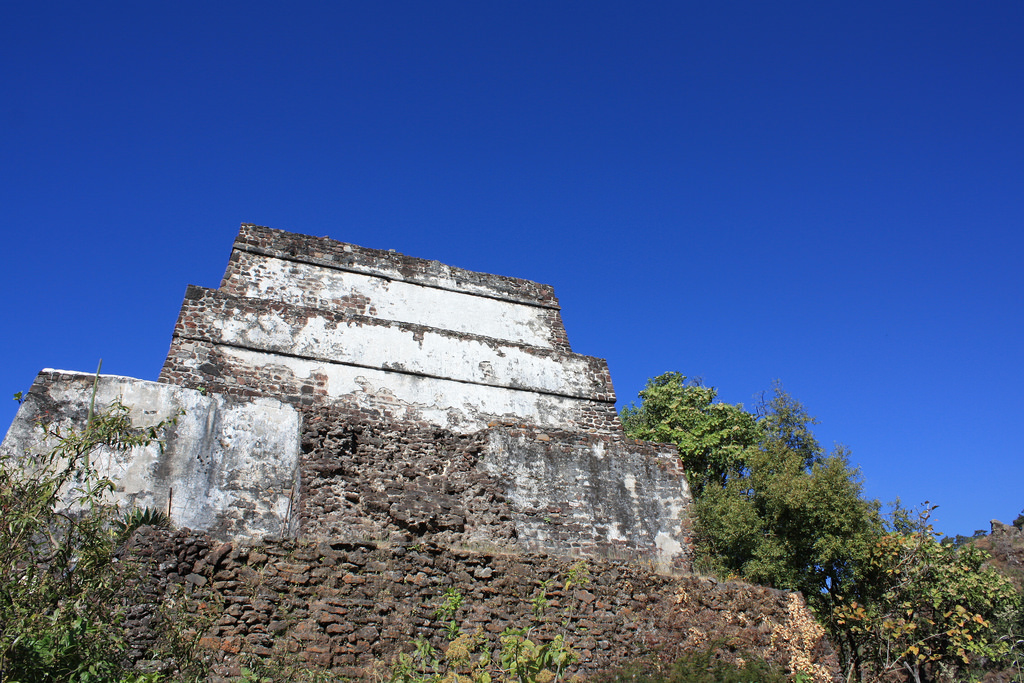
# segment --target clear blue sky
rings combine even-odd
[[[936,503],[939,530],[967,535],[997,517],[1009,523],[1024,506],[1024,267],[1024,2],[987,2],[285,3],[6,3],[0,13],[0,265],[7,284],[2,304],[0,391],[26,390],[41,367],[91,371],[102,356],[105,372],[156,379],[187,283],[217,287],[239,222],[250,222],[554,284],[574,350],[608,359],[621,404],[633,401],[646,378],[671,369],[703,378],[726,400],[748,405],[777,378],[820,419],[819,439],[849,445],[871,497]],[[5,398],[0,423],[8,424],[17,406]]]

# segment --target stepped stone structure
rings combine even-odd
[[[526,421],[541,427],[605,433],[620,432],[614,407],[615,397],[605,361],[571,353],[552,287],[523,280],[471,272],[420,259],[252,226],[242,226],[219,291],[189,287],[161,381],[241,395],[271,395],[301,406],[340,402],[395,419],[433,424],[464,433],[480,430],[494,420]]]
[[[426,537],[435,542],[584,555],[650,558],[667,567],[686,567],[689,557],[687,517],[690,495],[673,447],[626,439],[614,409],[615,395],[605,360],[572,353],[552,287],[524,280],[472,272],[404,255],[243,224],[219,290],[188,286],[159,383],[101,377],[99,395],[108,402],[120,395],[142,425],[185,409],[185,415],[165,433],[166,454],[132,454],[108,458],[124,500],[167,507],[176,521],[227,539],[268,534],[320,538],[407,540]],[[44,370],[0,449],[10,452],[45,448],[34,440],[31,424],[42,416],[69,421],[83,414],[92,377]]]
[[[562,672],[566,679],[593,674],[643,657],[669,662],[683,653],[715,646],[715,657],[734,663],[756,655],[818,683],[842,679],[834,653],[798,594],[689,575],[688,490],[674,447],[627,439],[617,419],[611,382],[605,361],[572,353],[552,288],[524,280],[477,273],[387,252],[243,224],[219,290],[188,287],[159,382],[54,370],[40,372],[0,448],[0,459],[17,458],[30,469],[55,446],[38,423],[82,428],[89,410],[125,406],[136,428],[158,428],[161,443],[122,452],[92,451],[92,466],[115,482],[118,503],[168,510],[176,529],[139,528],[122,550],[144,580],[125,587],[125,659],[137,670],[177,678],[188,661],[205,663],[209,683],[228,683],[261,666],[274,681],[329,674],[348,680],[382,680],[396,656],[425,641],[438,651],[451,647],[452,624],[495,653],[511,628],[541,645],[563,637],[581,658]],[[443,620],[438,610],[455,593],[465,600]],[[196,654],[179,651],[194,626]],[[489,670],[496,681],[503,674],[495,658]],[[79,481],[64,492],[71,508]]]

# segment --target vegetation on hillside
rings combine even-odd
[[[1024,624],[1021,597],[1009,579],[987,564],[988,554],[974,545],[941,544],[928,521],[929,508],[916,515],[898,506],[885,517],[878,501],[865,498],[858,470],[850,466],[848,449],[839,445],[827,455],[812,434],[815,419],[777,384],[751,414],[739,406],[715,401],[718,392],[673,371],[650,380],[640,395],[641,404],[623,409],[620,419],[632,437],[676,444],[694,495],[694,528],[698,567],[724,576],[736,576],[775,587],[801,590],[838,648],[849,678],[868,681],[907,677],[915,681],[967,680],[988,671],[1007,670],[1020,681]]]

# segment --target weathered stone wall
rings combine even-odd
[[[239,402],[228,396],[120,377],[101,376],[97,386],[97,411],[120,399],[129,408],[135,425],[142,428],[177,417],[159,436],[163,442],[129,452],[97,451],[92,457],[101,474],[116,483],[115,501],[122,505],[168,510],[174,523],[207,531],[219,538],[251,538],[270,533],[315,538],[411,542],[418,540],[519,551],[643,558],[669,569],[686,566],[691,554],[686,512],[690,497],[673,449],[594,434],[544,430],[536,425],[496,424],[468,435],[421,422],[409,423],[339,406],[306,407],[299,449],[300,413],[270,398]],[[34,423],[45,420],[80,429],[84,426],[94,375],[48,371],[40,374],[0,450],[25,459],[53,448]]]
[[[484,336],[546,348],[570,350],[556,300],[549,288],[540,289],[536,297],[525,298],[507,286],[511,279],[479,280],[485,274],[473,274],[481,284],[473,288],[457,287],[465,278],[414,277],[411,273],[406,280],[394,271],[390,262],[396,255],[378,251],[367,258],[365,249],[360,251],[368,261],[361,271],[348,270],[337,264],[325,265],[318,259],[299,260],[302,256],[284,258],[246,251],[237,243],[220,290],[234,295],[385,319]],[[425,263],[418,261],[402,257],[407,263]],[[385,266],[376,267],[382,259]]]
[[[557,309],[558,301],[551,286],[522,279],[465,270],[433,261],[406,256],[392,251],[376,250],[345,243],[324,237],[319,238],[243,223],[235,244],[236,251],[255,254],[334,269],[368,274],[394,281],[410,282],[461,293],[473,294]],[[231,267],[225,277],[225,282],[233,278],[238,267]]]
[[[498,428],[486,432],[487,444],[483,452],[482,469],[503,483],[505,498],[514,512],[517,532],[525,548],[588,556],[644,557],[666,570],[688,568],[692,553],[688,511],[691,499],[675,447],[578,433],[542,431],[534,427]]]
[[[136,428],[144,429],[173,418],[177,421],[165,427],[158,436],[162,442],[120,453],[101,447],[91,454],[92,464],[100,474],[117,482],[113,501],[127,507],[150,507],[168,512],[175,525],[203,529],[220,538],[246,538],[274,534],[289,534],[295,531],[293,507],[299,495],[299,414],[290,406],[269,398],[241,402],[225,396],[124,377],[102,375],[96,385],[95,409],[102,412],[117,400],[130,409],[129,417]],[[0,448],[0,455],[17,458],[31,466],[33,456],[48,453],[55,441],[45,439],[39,423],[55,424],[64,428],[84,428],[96,375],[44,369],[37,377]],[[69,502],[73,497],[73,488],[64,495]]]
[[[498,635],[506,628],[532,628],[530,637],[543,643],[562,633],[582,659],[569,673],[589,673],[647,655],[670,661],[684,652],[718,643],[718,656],[730,660],[754,654],[793,671],[797,667],[816,681],[829,681],[836,672],[835,657],[798,594],[692,576],[672,578],[656,574],[635,563],[595,559],[581,565],[574,560],[545,555],[482,553],[423,544],[409,545],[345,541],[310,543],[272,540],[259,545],[215,544],[206,537],[186,532],[169,533],[146,528],[134,537],[132,552],[148,561],[149,597],[133,615],[139,643],[152,643],[160,624],[154,615],[161,596],[176,586],[189,592],[196,606],[214,619],[201,644],[215,653],[217,675],[236,675],[246,654],[282,664],[313,665],[357,678],[370,676],[375,664],[388,664],[398,652],[412,652],[414,639],[423,637],[442,650],[448,643],[437,612],[448,589],[457,591],[465,601],[453,618],[464,632],[484,634],[491,649],[497,647]],[[564,588],[571,572],[582,583]],[[135,656],[147,656],[141,647]]]
[[[687,509],[690,499],[675,451],[671,447],[613,439],[606,436],[541,430],[535,426],[496,425],[468,436],[429,425],[369,420],[359,414],[332,407],[306,411],[301,460],[300,532],[302,537],[403,542],[426,540],[439,544],[576,555],[641,559],[669,570],[687,567],[691,554]]]
[[[373,420],[335,406],[307,411],[302,435],[302,486],[299,511],[301,532],[304,537],[409,543],[425,540],[448,545],[483,544],[491,548],[515,549],[518,537],[513,509],[505,502],[505,485],[478,466],[487,444],[485,433],[459,434],[432,425]]]
[[[422,259],[243,224],[219,291],[189,287],[160,381],[245,396],[269,395],[303,406],[339,403],[409,421],[422,420],[466,433],[478,430],[493,421],[521,420],[552,428],[617,434],[622,431],[614,408],[615,396],[605,360],[572,354],[552,287],[520,279],[471,272]]]
[[[232,296],[213,290],[189,286],[175,332],[182,337],[211,342],[216,345],[258,350],[272,353],[435,378],[608,402],[615,399],[606,363],[602,359],[500,340],[490,337],[392,320]]]
[[[302,404],[354,401],[369,407],[380,403],[400,409],[403,419],[422,419],[463,431],[478,430],[494,419],[526,419],[545,426],[572,426],[581,430],[619,431],[611,379],[604,360],[557,350],[403,322],[235,296],[195,287],[188,288],[161,381],[244,395],[269,395]],[[597,412],[603,420],[589,425],[586,419]]]
[[[428,423],[466,433],[482,429],[491,422],[525,420],[549,428],[575,429],[588,432],[611,434],[622,433],[614,403],[453,381],[436,380],[419,375],[330,363],[214,344],[178,337],[174,341],[160,381],[243,397],[272,396],[300,407],[329,404],[342,405],[382,419]]]
[[[188,287],[160,381],[169,386],[160,410],[173,413],[190,387],[188,414],[172,434],[167,455],[120,459],[110,472],[129,502],[163,508],[170,499],[175,522],[219,535],[257,536],[269,532],[328,538],[429,538],[436,542],[592,556],[642,557],[676,569],[689,562],[688,488],[672,448],[625,439],[615,408],[615,394],[605,360],[571,353],[552,287],[523,280],[472,272],[398,254],[246,225],[241,228],[220,290]],[[306,417],[302,456],[296,456],[300,418],[269,398],[292,404]],[[75,387],[79,409],[88,396],[87,375]],[[48,390],[30,391],[29,408]],[[277,437],[261,433],[265,424],[277,425]],[[118,381],[133,391],[148,384]]]

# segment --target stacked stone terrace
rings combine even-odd
[[[297,516],[286,525],[307,537],[388,538],[428,535],[437,542],[590,554],[650,555],[671,566],[685,564],[688,554],[684,516],[690,496],[673,449],[626,440],[614,408],[615,395],[605,360],[572,353],[552,287],[526,280],[473,272],[422,259],[251,225],[242,225],[219,290],[189,286],[160,381],[240,397],[270,397],[291,403],[305,414]]]
[[[552,287],[524,280],[472,272],[398,254],[243,224],[219,290],[188,286],[159,383],[116,377],[99,377],[97,401],[106,406],[120,397],[140,427],[178,414],[178,422],[163,431],[164,447],[100,457],[123,503],[167,509],[175,522],[226,540],[280,536],[351,542],[436,543],[448,546],[622,558],[645,557],[664,567],[686,567],[690,555],[686,516],[691,498],[674,447],[626,439],[614,408],[615,396],[605,360],[572,353]],[[87,412],[94,378],[86,373],[42,371],[0,449],[0,455],[47,452],[35,426],[40,419],[79,424]]]
[[[189,286],[160,381],[244,396],[268,395],[301,406],[345,404],[384,418],[438,425],[464,434],[482,429],[494,422],[525,422],[546,428],[609,434],[620,433],[610,375],[605,360],[571,353],[553,288],[525,280],[466,271],[431,261],[243,224],[219,291]]]

